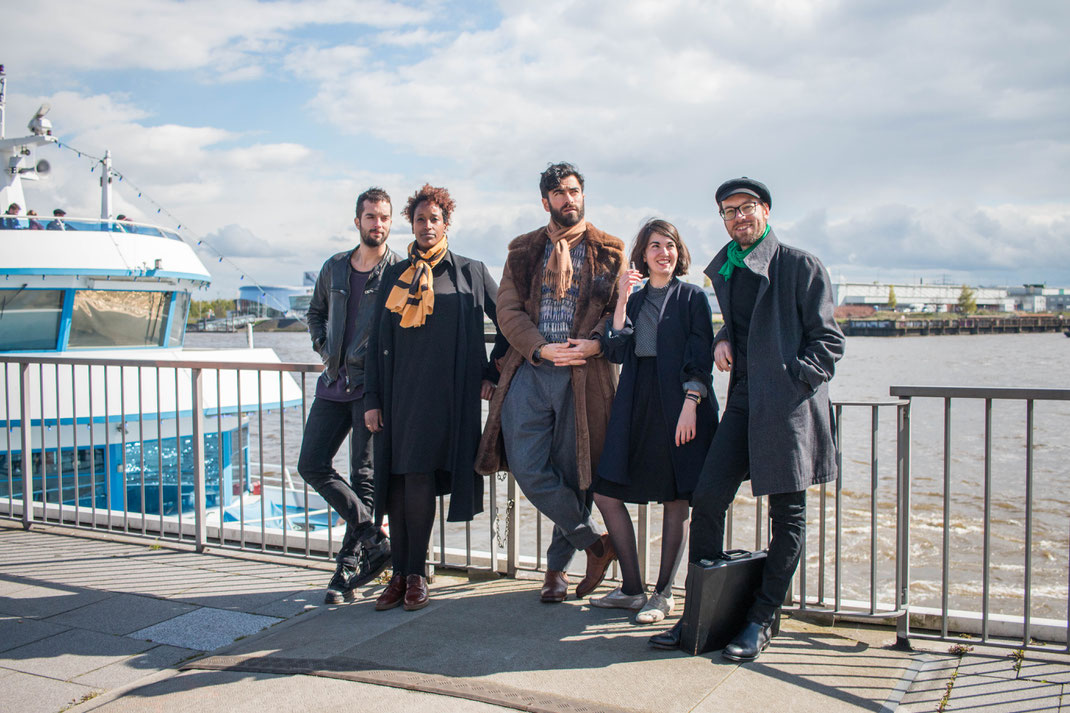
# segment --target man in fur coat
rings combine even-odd
[[[564,601],[569,583],[565,572],[576,550],[587,552],[586,574],[575,590],[579,599],[597,588],[615,554],[604,529],[593,520],[589,488],[605,438],[616,377],[611,365],[602,357],[599,337],[615,303],[617,279],[624,263],[623,242],[585,221],[583,176],[569,163],[551,164],[539,179],[543,206],[550,216],[549,224],[511,241],[498,294],[498,323],[510,346],[501,365],[501,377],[492,401],[477,460],[477,471],[487,474],[511,470],[528,500],[555,524],[547,555],[547,569],[540,597],[546,604]]]

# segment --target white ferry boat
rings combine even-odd
[[[43,506],[81,508],[145,520],[178,517],[194,508],[192,371],[173,362],[281,363],[272,349],[191,350],[182,348],[192,292],[211,283],[211,275],[193,250],[173,229],[114,218],[111,213],[111,167],[108,153],[103,161],[100,217],[28,216],[23,182],[44,179],[50,167],[36,156],[38,149],[57,142],[44,105],[28,123],[29,135],[5,138],[6,78],[0,65],[0,213],[0,261],[0,358],[31,355],[62,358],[28,366],[8,359],[4,364],[4,389],[0,397],[0,506],[6,501],[9,516],[22,497],[25,442],[29,444],[32,499]],[[219,520],[231,521],[244,514],[246,524],[278,517],[283,497],[270,495],[249,456],[249,413],[301,405],[301,390],[289,372],[259,380],[257,370],[204,369],[201,410],[209,421],[203,439],[205,490],[202,505]],[[306,505],[295,491],[285,502],[305,518]],[[325,520],[326,503],[307,503]],[[85,364],[86,358],[109,360],[109,365]],[[286,525],[298,529],[309,527],[308,521]],[[262,490],[268,505],[256,502]],[[256,523],[271,528],[279,523]]]

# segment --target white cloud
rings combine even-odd
[[[831,271],[856,279],[890,270],[906,273],[928,274],[946,272],[987,276],[987,280],[1000,282],[1049,281],[1064,285],[1070,275],[1070,206],[1037,210],[1020,204],[986,207],[973,205],[935,204],[919,208],[903,205],[885,205],[841,220],[830,220],[825,211],[816,211],[779,231],[784,240],[824,256]]]
[[[292,253],[272,245],[245,227],[235,224],[230,224],[205,236],[203,241],[212,247],[200,246],[199,252],[210,260],[214,260],[221,254],[231,258],[249,257],[264,258],[291,257]]]
[[[258,76],[257,66],[266,55],[278,50],[288,33],[309,26],[347,24],[394,29],[429,19],[427,11],[384,0],[277,0],[269,3],[252,0],[230,0],[220,3],[209,0],[80,0],[77,4],[63,0],[38,0],[32,3],[16,3],[5,9],[5,21],[0,27],[0,42],[11,56],[34,57],[37,69],[67,68],[82,71],[97,69],[145,69],[163,71],[206,69],[220,73],[220,78],[232,80]],[[47,38],[47,52],[41,52],[41,39]],[[42,16],[50,18],[46,26],[39,23]],[[36,27],[44,32],[26,31]]]
[[[761,0],[740,4],[683,0],[501,2],[498,18],[474,14],[461,3],[410,4],[332,0],[225,3],[121,0],[78,3],[60,12],[47,0],[32,11],[53,12],[50,40],[56,51],[41,70],[64,73],[67,88],[79,72],[121,67],[182,72],[231,84],[279,73],[280,84],[307,89],[310,127],[275,127],[260,116],[228,125],[274,128],[273,140],[221,128],[209,105],[199,121],[150,116],[131,82],[127,94],[54,93],[53,121],[63,120],[63,134],[91,148],[110,147],[120,167],[185,220],[212,234],[237,224],[285,258],[241,257],[267,281],[291,283],[329,254],[354,243],[352,200],[367,185],[382,184],[396,197],[393,247],[402,251],[410,235],[400,212],[405,197],[426,180],[449,187],[459,204],[451,237],[458,251],[500,266],[508,239],[545,221],[537,190],[538,173],[552,160],[574,160],[587,176],[588,218],[629,242],[641,220],[654,214],[676,222],[692,251],[697,272],[727,238],[711,203],[714,188],[728,176],[755,175],[773,188],[773,222],[784,237],[863,280],[891,271],[957,270],[987,275],[1034,271],[1069,284],[1070,163],[1070,49],[1061,32],[1070,24],[1070,5],[1054,0],[1018,6],[950,0],[922,3],[851,4],[830,0]],[[55,172],[49,199],[96,209],[92,186],[76,186]],[[33,56],[17,15],[0,30],[0,43],[18,56]],[[129,214],[142,204],[120,184],[116,202]],[[335,152],[330,141],[340,135],[351,149]],[[262,112],[264,96],[247,104]]]

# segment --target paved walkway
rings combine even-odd
[[[732,665],[715,653],[697,657],[651,650],[644,641],[656,628],[632,626],[624,612],[594,609],[581,600],[548,607],[537,602],[538,581],[505,579],[486,582],[439,576],[431,587],[432,604],[420,612],[374,612],[372,600],[382,585],[371,585],[362,599],[339,607],[321,604],[330,566],[190,552],[137,540],[117,541],[46,526],[27,531],[9,522],[0,521],[0,711],[55,713],[59,711],[251,711],[489,711],[734,711],[820,711],[940,711],[982,710],[986,712],[1060,710],[1064,686],[1070,684],[1070,656],[1029,652],[1019,663],[1006,648],[980,647],[951,653],[947,644],[920,645],[913,653],[891,649],[895,633],[883,628],[828,627],[787,619],[782,634],[757,663]]]

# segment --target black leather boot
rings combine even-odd
[[[669,650],[678,649],[680,645],[682,626],[682,620],[678,622],[671,628],[653,636],[648,639],[650,646],[660,649]]]
[[[771,637],[771,626],[749,622],[744,628],[722,651],[723,658],[738,662],[749,662],[757,659],[760,654],[769,644]]]

